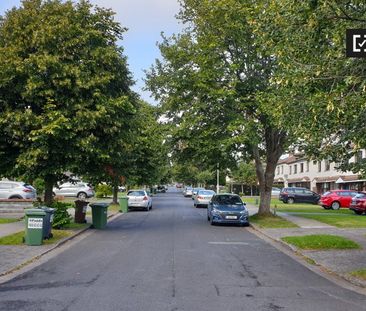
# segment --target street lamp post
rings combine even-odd
[[[218,195],[219,193],[219,163],[217,163],[217,182],[216,191]]]

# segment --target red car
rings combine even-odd
[[[356,214],[360,215],[366,212],[366,195],[365,193],[361,193],[359,194],[358,194],[352,199],[350,207],[350,210],[353,210]]]
[[[353,197],[362,192],[360,192],[353,190],[332,190],[323,194],[320,199],[319,204],[320,205],[324,207],[325,209],[329,209],[331,208],[334,210],[338,210],[340,207],[349,208]]]

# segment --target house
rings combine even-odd
[[[321,194],[329,190],[340,189],[349,189],[362,191],[366,191],[366,179],[361,178],[361,176],[350,171],[344,172],[337,169],[337,164],[329,161],[330,160],[313,161],[306,159],[302,154],[294,154],[280,160],[277,165],[275,175],[274,183],[281,185],[284,187],[304,187]],[[357,162],[366,157],[366,150],[362,150],[355,156],[350,159],[350,162]]]

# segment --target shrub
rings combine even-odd
[[[69,203],[65,203],[56,201],[51,204],[51,207],[56,209],[55,210],[54,217],[52,227],[58,229],[62,228],[63,227],[71,222],[71,216],[68,212],[67,209],[73,207],[73,205]]]
[[[112,192],[112,187],[109,185],[104,184],[100,184],[96,186],[96,197],[99,198],[103,198],[112,195],[113,191]]]
[[[45,184],[43,179],[41,178],[37,178],[33,181],[33,185],[37,191],[38,196],[39,195],[42,195],[44,192],[45,188]]]

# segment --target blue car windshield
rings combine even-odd
[[[216,197],[215,196],[214,202],[218,204],[227,205],[241,205],[243,204],[239,196],[233,195],[221,195]]]

